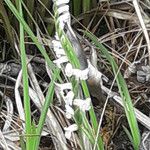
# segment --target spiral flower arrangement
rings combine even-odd
[[[74,51],[72,51],[72,46],[67,36],[64,31],[65,30],[65,26],[68,26],[69,31],[74,36],[71,38],[76,38],[76,37],[72,29],[70,24],[71,20],[68,3],[69,3],[69,0],[62,0],[64,1],[59,0],[55,0],[54,3],[55,22],[56,30],[55,36],[55,40],[52,41],[54,50],[55,53],[57,58],[54,62],[58,68],[64,70],[65,74],[68,78],[74,77],[76,81],[83,81],[88,79],[89,68],[88,67],[81,70],[80,67],[79,69],[80,64],[77,58],[76,59],[72,65],[69,61],[70,57],[75,55]],[[65,108],[66,116],[69,120],[70,119],[74,117],[74,106],[78,107],[80,110],[84,112],[90,110],[91,106],[91,100],[89,96],[85,99],[78,98],[75,98],[75,95],[73,91],[73,87],[71,82],[66,82],[68,83],[58,84],[60,83],[55,83],[55,89],[59,92],[59,96],[63,99],[65,103]],[[66,131],[65,134],[66,138],[70,139],[71,135],[72,132],[77,130],[78,128],[77,124],[73,124],[68,127],[65,127],[64,130]],[[63,92],[67,90],[67,93]]]

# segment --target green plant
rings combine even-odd
[[[25,118],[26,127],[25,134],[26,148],[27,150],[34,149],[38,149],[41,134],[45,120],[48,109],[52,102],[54,91],[54,82],[57,80],[62,81],[62,80],[59,75],[60,71],[53,63],[49,58],[48,54],[44,48],[40,43],[35,35],[31,29],[34,26],[31,22],[32,18],[28,18],[28,23],[30,24],[31,28],[29,26],[26,22],[23,16],[22,5],[25,7],[25,4],[21,1],[16,2],[17,8],[14,5],[10,0],[4,0],[7,5],[9,8],[13,13],[18,20],[20,24],[20,45],[21,57],[23,73],[24,95]],[[27,33],[37,47],[40,51],[45,59],[49,67],[51,68],[52,72],[52,77],[50,85],[48,89],[47,95],[46,98],[45,103],[43,106],[43,111],[41,114],[39,122],[36,128],[36,125],[32,123],[30,109],[30,100],[28,90],[29,87],[28,82],[27,66],[26,57],[24,38],[24,32]],[[92,127],[90,124],[85,113],[86,112],[79,111],[79,109],[77,109],[75,115],[74,120],[77,124],[79,128],[79,132],[78,133],[82,135],[85,134],[88,138],[91,143],[94,144],[94,138],[96,134],[98,125],[97,122],[95,113],[93,107],[91,107],[90,112],[90,118],[92,125]],[[74,53],[73,47],[65,34],[59,27],[59,23],[57,20],[57,9],[55,8],[56,13],[55,16],[56,30],[60,38],[64,35],[64,39],[60,41],[62,45],[65,50],[68,57],[70,61],[74,67],[79,68],[80,66],[78,59]],[[87,86],[85,81],[83,80],[81,83],[83,90],[83,92],[86,98],[90,97]],[[104,149],[104,146],[101,138],[99,135],[97,147],[99,149]],[[34,2],[33,0],[32,3],[31,7],[28,12],[29,16],[32,16],[33,12],[31,10],[33,6]],[[71,79],[72,84],[79,87],[80,83],[76,82],[77,81]],[[80,138],[82,144],[83,143],[82,138]],[[85,146],[81,144],[83,147]]]
[[[97,48],[104,54],[111,65],[115,76],[116,78],[117,83],[119,90],[121,96],[123,101],[125,113],[129,124],[132,136],[132,138],[133,138],[131,142],[133,142],[133,146],[135,150],[138,150],[140,143],[140,135],[138,126],[137,121],[135,115],[134,109],[129,92],[125,81],[121,74],[121,73],[118,69],[118,67],[114,59],[109,53],[107,49],[102,45],[92,33],[85,31],[84,33],[92,40]]]

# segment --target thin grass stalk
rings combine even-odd
[[[22,136],[22,132],[20,135],[20,145],[22,150],[26,150],[26,145],[24,141],[24,137]]]
[[[42,3],[42,5],[40,6],[40,12],[39,13],[40,14],[41,18],[44,18],[46,11],[45,6],[48,10],[51,5],[52,5],[52,1],[49,0],[42,0],[41,4]],[[44,7],[42,5],[44,5]],[[42,7],[41,6],[42,6]]]
[[[55,26],[52,17],[53,19],[53,16],[49,9],[51,7],[52,3],[53,2],[48,0],[44,0],[42,1],[38,0],[38,1],[41,5],[41,11],[39,12],[41,19],[44,18],[44,17],[47,11],[49,13],[52,18],[51,17],[48,25],[47,23],[46,30],[47,30],[46,33],[48,30],[48,33],[50,36],[53,35],[53,34],[55,30],[55,28],[54,30]]]
[[[34,6],[35,0],[27,0],[26,3],[28,10],[32,16],[34,15],[35,7]],[[29,27],[30,25],[31,31],[33,28],[33,23],[30,17],[27,15],[27,20]]]
[[[26,54],[25,50],[24,35],[24,29],[21,23],[20,24],[20,43],[21,59],[22,68],[23,76],[23,90],[24,102],[25,118],[25,126],[26,142],[26,149],[29,150],[30,150],[30,145],[32,144],[31,141],[31,137],[29,136],[31,133],[31,115],[30,104],[29,91],[28,78],[27,67]],[[21,2],[19,2],[19,7],[20,17],[21,15],[23,19],[22,7]]]
[[[47,93],[44,105],[42,109],[42,111],[39,121],[38,126],[36,130],[36,134],[39,135],[36,139],[34,149],[37,150],[38,150],[39,145],[40,141],[41,135],[43,128],[46,118],[47,112],[49,108],[52,103],[54,92],[54,83],[57,78],[57,74],[55,74],[53,78],[52,76],[52,79]]]
[[[133,4],[135,8],[139,21],[142,28],[143,34],[144,32],[145,39],[147,43],[149,58],[149,66],[150,64],[150,40],[148,31],[146,27],[146,24],[143,19],[142,14],[140,10],[139,4],[137,0],[133,0]]]

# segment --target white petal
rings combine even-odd
[[[74,96],[74,95],[73,91],[69,91],[65,97],[64,98],[66,104],[68,105],[72,105],[73,100]]]
[[[54,52],[55,52],[57,57],[60,58],[61,56],[65,56],[66,55],[64,49],[63,49],[61,44],[60,41],[56,40],[53,40],[52,43],[54,48]],[[56,37],[58,37],[57,35]]]
[[[88,98],[85,100],[86,102],[84,106],[84,109],[88,111],[89,109],[90,111],[91,105],[91,98]]]
[[[73,115],[74,117],[74,112],[73,108],[68,105],[65,105],[66,111],[66,118],[71,119],[72,117]]]
[[[65,133],[65,137],[68,139],[72,138],[71,137],[71,132],[70,131],[66,131]]]
[[[65,115],[67,119],[71,119],[72,117],[72,115],[68,113],[65,114]]]
[[[59,68],[61,68],[61,64],[67,62],[68,62],[68,60],[67,56],[63,56],[59,58],[58,59],[53,61]]]
[[[102,78],[102,76],[103,74],[96,69],[90,62],[89,60],[88,62],[89,74],[89,78],[94,76],[96,78]]]
[[[62,90],[67,89],[73,90],[72,89],[72,85],[69,81],[68,83],[58,84],[60,85],[56,84],[60,87],[61,87]]]
[[[55,53],[63,55],[65,55],[65,52],[63,48],[57,47],[54,49]]]
[[[72,131],[77,131],[78,130],[78,126],[75,124],[70,125],[69,127],[65,127],[64,130],[67,131],[74,132]]]
[[[67,105],[65,105],[66,111],[72,115],[74,115],[74,111],[71,106]]]
[[[69,63],[68,63],[65,68],[65,73],[67,77],[71,77],[73,73],[73,69],[71,64]]]
[[[58,8],[58,13],[60,14],[64,12],[68,12],[69,10],[69,6],[67,5],[65,5]]]
[[[70,76],[74,75],[77,81],[78,80],[81,79],[79,80],[84,80],[88,79],[89,68],[88,70],[88,68],[84,70],[77,69],[73,69],[72,65],[69,63],[66,65],[65,72],[68,77],[72,77]]]
[[[80,79],[83,80],[87,80],[88,78],[89,69],[88,68],[82,71]]]
[[[53,47],[56,48],[54,47],[61,48],[62,48],[62,46],[60,42],[61,41],[53,40],[52,41]],[[58,35],[57,36],[58,38]]]
[[[65,89],[72,90],[72,84],[70,82],[61,84],[55,82],[55,86],[56,90],[62,92],[62,94]]]
[[[54,0],[54,3],[55,1],[57,6],[62,4],[66,4],[69,3],[69,0]]]
[[[73,104],[77,106],[83,111],[88,111],[91,107],[91,99],[89,98],[85,99],[87,100],[75,99],[73,102]]]
[[[72,73],[73,71],[72,75],[74,75],[76,79],[76,80],[80,80],[79,79],[81,75],[81,73],[79,69],[73,69]]]
[[[55,36],[56,40],[59,40],[58,33],[56,31]]]
[[[70,20],[70,14],[71,13],[67,12],[63,14],[58,17],[59,24],[61,29],[64,29],[65,22],[66,23],[70,24],[71,20],[70,22],[71,18]],[[57,23],[57,22],[56,21],[56,23]]]
[[[71,133],[78,130],[78,126],[75,124],[73,124],[68,127],[66,127],[64,128],[65,132],[65,136],[68,140],[69,139],[71,138]]]
[[[56,55],[57,58],[59,58],[63,56],[66,56],[64,49],[56,47],[55,47],[54,51]]]
[[[75,79],[79,80],[77,79],[84,80],[88,79],[88,75],[89,69],[88,68],[84,70],[74,69],[73,71],[73,75],[77,78]]]

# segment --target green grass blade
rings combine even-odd
[[[22,150],[26,150],[26,145],[24,141],[24,136],[23,138],[22,134],[19,135],[20,139],[20,145]]]
[[[81,5],[82,3],[81,2],[83,1],[79,0],[73,0],[73,12],[74,16],[77,16],[82,12],[81,7],[82,9]]]
[[[122,125],[123,129],[127,135],[129,139],[132,143],[133,144],[134,144],[133,141],[132,135],[130,133],[128,129],[124,126],[123,127]]]
[[[52,102],[54,93],[54,82],[58,77],[56,76],[60,73],[56,73],[58,74],[55,74],[51,81],[48,91],[46,97],[45,102],[43,106],[41,115],[39,121],[38,128],[37,126],[36,134],[39,135],[36,140],[34,149],[37,150],[40,142],[40,136],[44,125],[47,113],[48,110]]]
[[[31,133],[31,118],[30,101],[29,94],[28,77],[27,69],[26,54],[25,50],[24,35],[24,30],[22,25],[20,22],[20,43],[21,59],[22,68],[23,78],[23,90],[24,102],[25,118],[25,132],[27,136],[26,137],[26,149],[29,150],[30,150],[30,145],[32,144],[31,141],[31,137],[27,135],[30,135]],[[19,7],[20,17],[21,15],[23,19],[23,16],[21,2],[19,3]]]
[[[91,0],[83,0],[82,3],[83,7],[83,11],[84,13],[90,10],[91,6]]]
[[[116,76],[117,76],[116,80],[118,85],[119,91],[122,98],[126,115],[129,125],[132,134],[133,140],[133,145],[135,150],[138,150],[140,142],[140,135],[138,126],[137,121],[135,115],[134,108],[132,104],[131,98],[129,94],[129,92],[125,81],[120,72],[120,70],[118,73],[118,67],[112,56],[110,55],[108,51],[97,39],[93,34],[86,31],[85,32],[85,33],[94,43],[98,49],[100,49],[110,63],[112,67],[113,71],[115,75]]]

